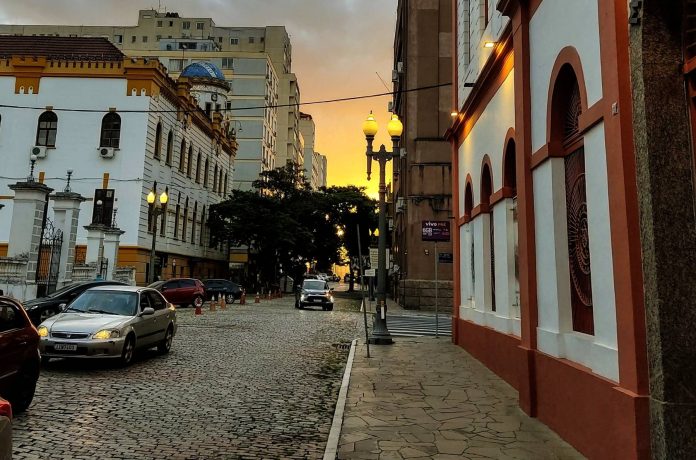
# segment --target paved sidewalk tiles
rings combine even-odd
[[[371,346],[372,358],[366,358],[365,343],[359,344],[356,350],[339,446],[339,459],[364,459],[387,460],[410,459],[583,459],[581,455],[541,422],[526,415],[518,408],[516,391],[475,359],[445,338],[420,337],[407,339],[397,338],[393,346]]]

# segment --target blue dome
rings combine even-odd
[[[181,74],[182,77],[195,78],[212,78],[225,81],[225,78],[221,70],[213,64],[209,62],[197,62],[189,65],[185,68]]]

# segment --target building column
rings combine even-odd
[[[60,192],[53,195],[54,224],[56,228],[62,231],[63,239],[60,255],[58,281],[57,287],[60,288],[72,282],[72,274],[75,256],[75,248],[80,210],[80,204],[86,200],[80,194],[71,192]]]
[[[696,285],[693,273],[696,256],[696,188],[694,182],[694,156],[691,134],[695,119],[689,118],[689,88],[685,87],[683,43],[684,32],[682,26],[687,15],[682,2],[667,2],[663,0],[646,0],[631,10],[633,22],[630,31],[630,60],[633,97],[633,133],[635,149],[644,295],[647,325],[647,346],[650,394],[650,433],[652,457],[657,459],[696,458],[696,398],[693,390],[696,379],[696,360],[693,353],[696,340]]]
[[[101,224],[92,224],[84,227],[87,231],[87,245],[85,261],[86,264],[98,264],[103,256],[103,246],[105,230],[107,230],[107,227]]]
[[[120,240],[120,235],[126,233],[118,228],[108,228],[104,231],[103,250],[103,256],[108,262],[105,277],[106,280],[114,280],[114,272],[118,262],[118,255]]]
[[[8,187],[14,192],[12,220],[8,248],[8,257],[23,258],[28,260],[25,279],[27,284],[24,299],[30,299],[36,297],[36,273],[38,265],[38,258],[43,228],[47,197],[54,190],[44,184],[37,182],[19,182]]]

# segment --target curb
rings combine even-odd
[[[358,339],[354,339],[352,342],[344,373],[341,387],[339,393],[331,428],[327,442],[323,458],[325,460],[334,460],[337,458],[339,441],[342,428],[345,406],[355,352]]]

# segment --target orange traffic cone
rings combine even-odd
[[[240,299],[240,305],[244,305],[246,302],[246,292],[244,291],[242,291]]]
[[[210,306],[210,310],[211,312],[215,312],[216,311],[216,307],[217,299],[215,296],[211,299]]]
[[[255,297],[255,303],[260,303],[260,297],[258,293],[257,294]]]
[[[195,315],[202,315],[202,307],[200,306],[196,306],[195,309]]]
[[[220,309],[222,310],[226,310],[226,304],[225,295],[223,295],[221,296],[220,305]]]

